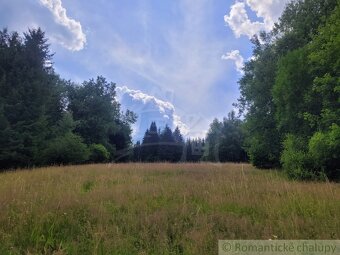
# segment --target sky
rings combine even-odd
[[[51,46],[51,51],[55,53],[53,60],[55,70],[61,77],[79,83],[100,75],[117,84],[117,98],[124,109],[129,109],[137,113],[138,119],[134,127],[133,137],[135,141],[141,138],[152,120],[160,126],[169,125],[172,129],[177,125],[186,137],[204,137],[213,119],[227,116],[239,96],[238,81],[242,76],[242,67],[252,54],[252,45],[249,38],[263,30],[270,31],[282,12],[288,0],[70,0],[0,0],[0,25],[4,28],[22,33],[31,28],[41,27],[45,32]]]

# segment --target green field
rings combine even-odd
[[[0,174],[0,254],[158,254],[217,254],[217,239],[319,239],[340,239],[340,184],[330,183],[295,182],[287,180],[279,172],[258,170],[249,165],[233,164],[165,164],[108,164],[43,168],[10,172]]]

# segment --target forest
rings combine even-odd
[[[17,32],[10,33],[5,29],[0,32],[0,154],[0,165],[2,169],[60,164],[71,164],[91,162],[104,162],[112,160],[117,157],[117,152],[123,150],[131,145],[131,125],[137,119],[132,111],[121,112],[120,104],[115,100],[115,84],[100,76],[94,79],[78,84],[60,78],[53,68],[52,56],[44,32],[40,29],[31,29],[21,37]],[[126,160],[124,154],[119,160]]]
[[[287,5],[282,15],[272,31],[253,38],[253,58],[245,64],[243,76],[239,82],[241,96],[236,104],[245,117],[243,128],[245,136],[243,145],[252,163],[258,168],[283,168],[290,178],[297,179],[339,179],[340,173],[340,73],[340,1],[336,0],[325,1],[321,0],[307,0],[303,1],[294,1]]]
[[[53,57],[45,33],[40,29],[30,29],[22,35],[3,29],[0,33],[0,169],[7,169],[51,165],[88,163],[140,161],[149,162],[165,161],[169,162],[190,161],[240,162],[249,161],[258,168],[280,168],[292,179],[329,180],[339,180],[340,173],[340,2],[336,0],[300,0],[289,3],[273,30],[253,37],[253,56],[245,65],[243,69],[244,74],[239,81],[240,97],[234,105],[238,111],[238,115],[233,111],[221,121],[214,119],[205,138],[197,139],[184,139],[178,127],[173,131],[167,126],[160,131],[154,121],[143,138],[134,145],[132,141],[132,126],[139,116],[129,110],[123,112],[116,98],[115,84],[100,76],[79,84],[61,78],[53,69]],[[195,154],[192,150],[197,149],[201,151]]]

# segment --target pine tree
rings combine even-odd
[[[57,84],[58,78],[55,74],[50,63],[52,55],[49,52],[49,47],[44,32],[40,29],[33,29],[24,34],[23,39],[16,33],[9,34],[5,29],[0,34],[0,107],[2,121],[5,128],[0,133],[1,147],[0,156],[0,165],[3,167],[10,167],[29,166],[40,163],[40,156],[41,152],[45,147],[55,124],[61,117],[61,93],[57,89]]]
[[[174,137],[171,129],[166,125],[164,129],[162,131],[160,135],[160,148],[159,153],[161,162],[162,161],[168,161],[170,162],[175,161],[175,145],[176,145]]]
[[[153,162],[159,160],[159,145],[160,139],[156,123],[152,122],[150,126],[150,129],[147,129],[143,138],[142,146],[141,150],[142,158],[143,161],[149,161]]]
[[[175,142],[175,146],[174,151],[175,149],[174,156],[174,161],[178,162],[179,161],[182,159],[184,150],[184,140],[179,128],[177,126],[173,133],[173,135]],[[184,161],[184,158],[183,159]]]

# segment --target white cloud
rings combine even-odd
[[[68,17],[66,10],[62,5],[61,0],[40,0],[40,3],[50,10],[54,17],[55,22],[66,28],[68,32],[68,35],[55,35],[57,41],[64,47],[70,50],[74,51],[78,51],[83,49],[86,42],[86,36],[82,29],[80,22]]]
[[[228,25],[233,31],[236,37],[238,38],[242,35],[247,35],[250,39],[252,36],[260,31],[265,29],[265,27],[263,23],[257,21],[255,22],[251,22],[246,11],[245,7],[246,7],[244,2],[236,2],[235,4],[231,6],[231,9],[229,15],[225,15],[224,18],[225,21]]]
[[[263,30],[266,31],[270,31],[275,23],[278,19],[283,11],[285,6],[290,0],[247,0],[243,1],[236,1],[231,7],[229,14],[224,16],[224,19],[226,23],[232,30],[238,39],[241,35],[245,35],[251,38],[255,34],[256,34]],[[246,10],[246,6],[250,7],[251,10],[255,12],[257,17],[263,19],[263,22],[255,21],[251,21],[248,15]]]
[[[117,87],[117,96],[123,108],[124,109],[128,109],[134,111],[138,116],[137,122],[133,128],[133,134],[134,140],[141,140],[146,130],[150,125],[152,121],[156,121],[158,127],[163,127],[166,125],[173,129],[177,126],[179,127],[183,135],[187,135],[189,133],[189,129],[186,124],[182,122],[180,117],[176,114],[174,105],[169,102],[161,100],[153,96],[146,94],[139,90],[134,90],[130,89],[125,86]]]
[[[211,1],[203,0],[192,1],[190,0],[183,0],[178,3],[179,10],[181,18],[173,22],[168,22],[162,25],[160,30],[159,25],[154,23],[148,24],[149,27],[144,35],[147,39],[145,39],[142,35],[138,44],[132,42],[121,34],[116,33],[106,41],[104,49],[110,48],[110,50],[105,52],[106,59],[143,78],[149,82],[150,86],[156,86],[163,89],[170,89],[176,92],[176,104],[185,105],[187,112],[197,111],[198,108],[203,108],[203,100],[210,101],[209,94],[215,84],[225,73],[225,68],[220,62],[220,57],[223,52],[225,45],[223,41],[210,36],[210,30],[212,24],[208,24],[207,19],[208,9],[212,7]],[[157,41],[150,37],[150,31],[157,30]],[[186,96],[193,91],[193,87],[195,91],[195,98]]]
[[[264,25],[266,30],[267,31],[271,30],[274,24],[278,19],[281,15],[283,10],[287,3],[291,1],[292,0],[247,0],[247,5],[256,13],[257,17],[262,17],[264,21]]]
[[[239,50],[234,50],[222,55],[221,59],[222,58],[224,60],[230,60],[234,61],[236,68],[237,71],[241,74],[243,74],[243,70],[242,69],[244,66],[244,59],[240,54]]]

